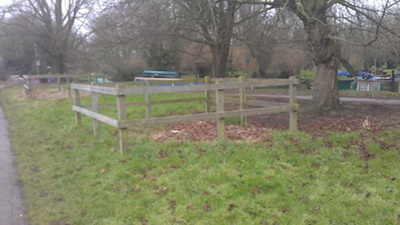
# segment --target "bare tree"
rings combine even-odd
[[[336,27],[341,23],[355,23],[358,19],[363,18],[372,22],[375,26],[374,33],[377,35],[387,10],[398,2],[397,0],[386,0],[380,9],[366,5],[367,1],[343,0],[330,0],[326,1],[314,0],[303,1],[293,0],[276,0],[272,1],[263,1],[258,3],[284,9],[286,9],[298,16],[303,23],[306,34],[306,39],[308,46],[314,65],[314,76],[313,103],[318,108],[323,108],[334,109],[339,107],[339,98],[337,80],[337,72],[336,60],[341,58],[338,49],[338,42],[345,41],[339,36]],[[364,44],[366,45],[372,43],[376,38]]]
[[[214,77],[224,77],[225,75],[235,23],[235,16],[238,9],[242,4],[240,1],[230,0],[174,0],[177,8],[178,8],[177,13],[179,20],[177,20],[177,28],[179,28],[180,37],[190,41],[204,44],[208,46],[212,55],[212,64]]]
[[[138,11],[137,20],[137,26],[139,34],[140,50],[146,60],[148,67],[159,70],[178,70],[180,63],[181,55],[185,45],[182,40],[178,38],[179,34],[179,30],[174,25],[174,10],[171,6],[171,0],[151,0],[143,3],[141,10]]]
[[[141,1],[130,1],[128,2],[118,2],[113,5],[108,5],[108,7],[92,21],[91,26],[92,33],[91,40],[88,47],[93,59],[98,65],[99,70],[113,76],[117,80],[127,80],[132,79],[131,75],[135,72],[133,67],[131,61],[137,51],[138,39],[139,39],[135,19],[136,14],[138,9],[141,4]]]
[[[23,31],[18,27],[13,26],[9,26],[5,23],[0,24],[0,56],[2,60],[2,67],[4,68],[4,72],[8,74],[24,74],[29,72],[33,70],[35,61],[35,51],[34,46],[35,40],[30,38],[26,35],[22,35]],[[17,20],[19,18],[6,18],[7,21],[13,20]]]
[[[400,29],[398,25],[400,21],[400,6],[397,6],[390,10],[389,15],[385,20],[385,24],[387,29],[384,29],[381,36],[379,40],[379,44],[378,44],[380,51],[384,53],[386,59],[393,61],[394,66],[400,67]]]
[[[228,57],[235,26],[239,23],[238,11],[245,4],[255,4],[266,6],[258,15],[264,15],[263,12],[273,12],[279,18],[283,11],[289,11],[298,17],[302,23],[305,33],[305,38],[314,66],[314,74],[313,103],[318,108],[336,109],[340,104],[337,81],[337,60],[341,61],[348,69],[352,70],[351,66],[340,50],[340,43],[349,41],[342,37],[339,27],[343,24],[351,24],[355,29],[364,30],[373,34],[371,39],[362,44],[367,46],[376,41],[379,30],[383,25],[382,21],[388,9],[394,6],[397,0],[386,0],[379,9],[377,5],[368,5],[366,1],[344,0],[330,0],[326,1],[314,0],[303,1],[294,0],[244,1],[214,0],[186,1],[174,0],[179,9],[178,14],[180,19],[178,25],[183,28],[180,34],[188,40],[194,41],[208,45],[213,56],[213,69],[215,77],[224,77]],[[357,21],[369,21],[366,27]],[[373,24],[374,30],[369,26]]]
[[[150,69],[165,70],[179,70],[181,51],[185,46],[176,36],[177,31],[174,27],[174,22],[173,9],[170,1],[160,0],[131,0],[129,1],[121,1],[111,6],[101,15],[95,20],[92,27],[93,33],[91,47],[98,57],[98,60],[102,62],[102,67],[112,72],[112,74],[123,79],[131,79],[133,75],[137,74],[145,66],[142,61],[138,67],[138,59],[141,58],[145,60],[146,67]]]
[[[296,16],[291,13],[283,11],[278,12],[277,10],[261,11],[264,9],[253,5],[243,5],[239,10],[239,16],[243,22],[236,26],[235,40],[246,43],[249,48],[258,61],[260,68],[259,73],[261,77],[279,77],[281,74],[286,76],[290,74],[297,75],[306,63],[307,57],[307,53],[304,42],[305,40],[304,30],[300,20]],[[267,68],[269,74],[265,73]]]
[[[272,48],[275,42],[274,37],[272,29],[274,26],[275,20],[273,15],[267,13],[260,15],[261,6],[249,5],[244,5],[239,8],[237,17],[239,17],[242,22],[235,27],[234,41],[245,43],[249,49],[251,53],[255,58],[258,62],[259,66],[258,75],[261,77],[265,77],[265,70],[269,65],[273,56]]]
[[[6,8],[5,11],[9,17],[17,17],[18,21],[13,21],[9,25],[17,26],[24,30],[25,34],[38,40],[35,44],[49,55],[52,61],[53,72],[63,74],[66,69],[66,63],[69,51],[75,46],[71,44],[72,39],[77,37],[79,30],[86,22],[88,15],[92,12],[92,8],[94,4],[94,0],[56,0],[52,1],[40,0],[14,0],[13,4]]]

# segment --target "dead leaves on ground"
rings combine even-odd
[[[396,105],[378,105],[363,103],[346,103],[342,104],[340,109],[333,112],[322,112],[313,110],[305,109],[299,111],[298,120],[298,124],[299,130],[311,133],[318,136],[323,135],[327,132],[352,132],[356,131],[379,132],[390,129],[396,129],[400,128],[400,111]],[[236,124],[226,124],[225,127],[227,140],[239,142],[267,142],[271,141],[271,134],[273,130],[288,130],[289,126],[289,118],[288,113],[276,113],[259,116],[252,116],[247,118],[248,125],[244,126]],[[205,141],[213,141],[217,140],[216,124],[215,121],[193,121],[195,122],[180,123],[168,125],[165,130],[157,132],[151,136],[152,139],[161,142],[171,140],[186,140],[194,142]]]
[[[215,121],[193,121],[195,122],[190,122],[173,124],[169,125],[166,129],[158,132],[150,136],[151,139],[161,142],[165,141],[176,140],[184,140],[196,142],[205,141],[213,141],[217,140],[217,136],[216,125]],[[267,128],[258,127],[250,125],[246,126],[238,125],[226,125],[225,128],[226,135],[228,140],[239,142],[260,142],[269,140],[271,136],[272,130]]]

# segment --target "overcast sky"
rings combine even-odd
[[[0,5],[5,5],[13,3],[12,2],[12,0],[0,0]]]

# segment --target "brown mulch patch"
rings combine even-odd
[[[320,135],[330,131],[345,132],[364,130],[371,132],[378,132],[390,129],[400,129],[400,107],[397,105],[380,105],[380,104],[348,102],[342,104],[339,110],[332,112],[325,112],[312,110],[309,106],[309,102],[303,101],[298,116],[298,126],[299,130],[311,133],[316,135]],[[274,130],[289,130],[289,113],[275,113],[258,116],[252,116],[248,118],[248,125],[244,126],[236,125],[225,125],[227,140],[239,142],[252,142],[267,141],[271,140],[271,132]],[[175,140],[208,141],[213,141],[217,140],[216,125],[214,121],[198,121],[168,125],[165,129],[150,137],[158,141]],[[364,125],[366,120],[368,121],[367,126]]]
[[[361,130],[369,130],[373,132],[381,131],[389,129],[396,129],[400,128],[400,107],[397,105],[384,105],[374,103],[344,102],[337,111],[329,112],[315,111],[308,108],[308,103],[302,103],[298,116],[298,122],[299,130],[312,133],[319,132],[337,131],[346,132]],[[277,114],[271,114],[258,117],[251,117],[250,121],[258,126],[269,127],[267,128],[283,130],[288,129],[288,118],[287,113],[281,113]],[[363,126],[364,120],[368,121],[369,126]]]
[[[151,138],[157,141],[178,140],[188,140],[197,142],[200,141],[213,141],[217,140],[216,121],[194,121],[192,122],[180,123],[168,125],[165,130],[162,130],[151,136]],[[250,124],[245,126],[235,125],[229,125],[225,125],[226,139],[239,142],[245,141],[246,142],[255,142],[266,141],[271,139],[271,135],[272,129],[264,127],[260,127],[256,126]]]

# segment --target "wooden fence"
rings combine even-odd
[[[71,75],[49,74],[44,75],[22,75],[23,81],[23,85],[29,97],[33,97],[33,91],[36,89],[56,89],[60,90],[63,89],[68,91],[69,98],[71,95],[70,84],[74,82],[80,82],[87,81],[88,83],[92,82],[95,77],[100,77],[104,80],[104,76],[84,75]]]
[[[289,112],[289,127],[290,131],[297,131],[297,116],[298,106],[296,98],[297,86],[299,82],[296,78],[292,79],[267,79],[263,80],[257,79],[245,81],[243,77],[238,80],[221,80],[213,82],[207,77],[203,83],[204,84],[188,85],[155,86],[146,80],[145,86],[127,87],[118,83],[115,87],[81,84],[72,83],[71,87],[74,91],[74,104],[72,108],[75,113],[76,124],[81,125],[81,114],[93,118],[93,131],[95,136],[98,136],[100,128],[100,122],[108,124],[114,127],[118,128],[119,134],[120,152],[122,153],[128,149],[128,128],[138,126],[154,124],[162,124],[201,120],[216,120],[217,126],[218,140],[225,140],[224,118],[233,117],[239,117],[244,121],[246,116],[280,112]],[[164,93],[183,93],[185,92],[204,92],[205,108],[204,113],[191,114],[175,116],[161,117],[153,117],[151,112],[152,104],[171,103],[171,99],[167,102],[163,101],[153,102],[150,95]],[[289,86],[289,103],[276,103],[272,105],[257,101],[251,101],[246,99],[246,89],[251,88],[275,87],[278,86]],[[127,107],[136,103],[127,103],[125,98],[129,95],[145,95],[146,115],[145,119],[131,121],[127,119]],[[112,118],[102,114],[99,111],[101,107],[114,107],[111,105],[99,105],[99,95],[109,95],[116,96],[116,106],[118,114],[117,118]],[[226,111],[224,107],[225,99],[224,90],[239,90],[240,98],[236,101],[240,106],[239,110]],[[86,91],[91,92],[92,100],[92,105],[88,107],[80,104],[80,91]],[[211,92],[215,92],[215,111],[211,112],[210,101],[211,103]],[[258,108],[245,108],[253,104]],[[181,98],[175,101],[182,101]]]

